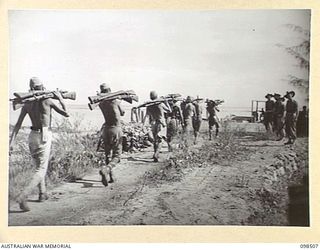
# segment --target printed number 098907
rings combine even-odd
[[[300,248],[304,248],[313,249],[318,248],[318,244],[300,244]]]

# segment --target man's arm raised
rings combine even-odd
[[[121,116],[124,116],[125,112],[123,108],[121,106],[119,102],[118,104],[118,108]]]
[[[69,115],[66,111],[64,107],[64,109],[59,108],[51,99],[49,102],[50,107],[54,109],[55,111],[61,115],[66,116],[64,117],[69,117]]]
[[[60,92],[59,91],[55,91],[54,93],[53,91],[54,96],[59,100],[60,104],[61,105],[63,110],[66,111],[66,106],[64,102]]]
[[[167,100],[162,104],[164,105],[162,105],[164,112],[170,113],[171,112],[172,112],[171,108]]]

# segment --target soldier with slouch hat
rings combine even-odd
[[[284,144],[292,144],[295,142],[296,138],[296,126],[298,110],[298,103],[292,98],[295,96],[295,92],[293,91],[287,91],[286,95],[283,97],[287,98],[286,106],[285,109],[286,113],[285,114],[285,126],[286,136],[288,137],[288,141]]]
[[[273,95],[276,101],[274,105],[274,130],[276,134],[279,138],[276,140],[279,141],[283,139],[285,135],[284,130],[284,117],[285,107],[283,103],[284,99],[280,94],[275,93],[274,95]]]
[[[270,99],[274,96],[272,94],[268,94],[264,97],[268,99],[267,100],[265,104],[264,120],[264,124],[266,129],[268,132],[272,130],[273,116],[274,105],[274,101]]]

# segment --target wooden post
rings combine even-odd
[[[138,124],[139,120],[137,109],[136,108],[134,113],[135,113],[136,122],[137,122]]]
[[[136,108],[132,108],[131,111],[131,121],[133,124],[134,120],[134,109]]]
[[[139,107],[138,111],[138,113],[139,123],[142,119],[141,118],[141,109]]]
[[[143,109],[142,111],[141,109],[141,123],[144,123],[144,117],[145,119],[144,113]]]
[[[251,112],[252,122],[256,122],[255,121],[253,110],[253,107],[254,103],[253,105],[254,101],[252,99],[251,104]]]

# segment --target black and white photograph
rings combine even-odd
[[[140,9],[86,10],[18,9],[8,11],[8,77],[9,101],[8,170],[8,226],[91,226],[150,225],[261,226],[310,227],[309,180],[309,98],[310,24],[312,13],[310,9],[227,9],[205,10],[146,10]]]

